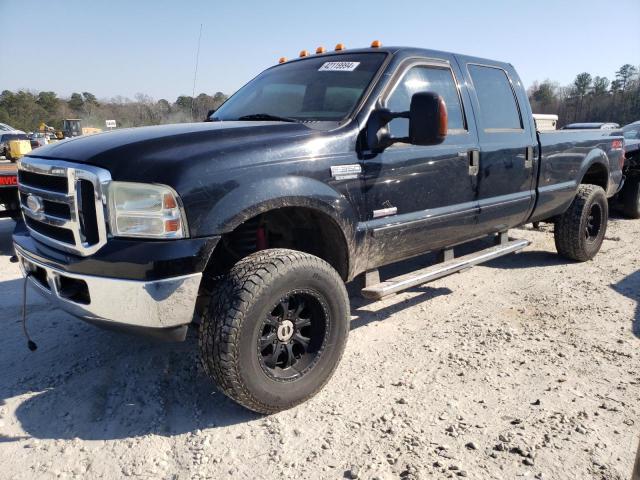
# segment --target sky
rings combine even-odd
[[[86,90],[103,99],[119,96],[132,98],[138,93],[174,101],[177,95],[192,95],[200,24],[202,33],[195,93],[232,93],[261,71],[277,62],[278,57],[296,57],[301,49],[313,51],[320,45],[330,49],[340,42],[351,48],[367,47],[375,38],[385,45],[423,47],[507,61],[516,67],[525,85],[548,78],[567,85],[581,72],[613,78],[616,70],[625,63],[640,65],[640,29],[624,27],[640,22],[640,0],[618,0],[608,3],[597,0],[450,0],[340,1],[238,0],[234,1],[142,0],[0,0],[0,19],[3,25],[0,40],[0,91],[7,89],[53,90],[61,96]]]

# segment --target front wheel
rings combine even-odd
[[[625,216],[629,218],[636,219],[640,218],[640,177],[633,177],[626,182],[620,194],[622,203],[622,210]]]
[[[203,312],[200,333],[200,350],[203,367],[226,395],[247,408],[260,413],[271,414],[300,404],[315,395],[329,380],[341,358],[349,331],[350,310],[346,288],[338,273],[326,262],[309,254],[285,249],[270,249],[255,253],[238,262],[217,285],[208,307]]]
[[[554,235],[556,248],[559,254],[567,258],[579,261],[586,261],[592,259],[600,250],[606,231],[608,220],[608,203],[604,190],[599,186],[588,184],[579,186],[577,194],[568,210],[558,217],[555,223]]]

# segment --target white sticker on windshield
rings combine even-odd
[[[319,71],[354,71],[358,66],[361,62],[325,62],[319,69]]]

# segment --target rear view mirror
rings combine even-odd
[[[443,142],[447,134],[448,122],[446,105],[442,97],[432,92],[415,93],[411,98],[410,110],[405,112],[393,112],[384,108],[374,110],[369,119],[366,130],[367,147],[370,152],[380,152],[398,141],[422,146],[437,145]],[[398,118],[407,118],[409,122],[409,136],[401,138],[391,136],[387,126],[392,120]]]
[[[421,146],[436,145],[442,143],[447,135],[448,122],[446,105],[441,96],[431,92],[422,92],[412,95],[409,114],[409,142],[414,145],[423,145]]]

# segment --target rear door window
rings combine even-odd
[[[480,118],[482,127],[487,131],[496,130],[515,129],[519,130],[523,128],[518,105],[509,79],[505,71],[499,68],[479,65],[469,64],[468,68],[474,86],[480,109]]]

